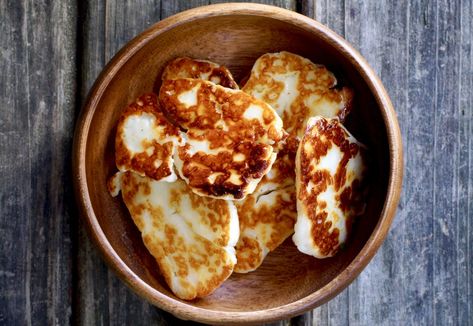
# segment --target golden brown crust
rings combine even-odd
[[[339,228],[332,228],[332,222],[327,219],[326,203],[320,200],[319,194],[326,191],[330,185],[337,194],[335,200],[347,219],[346,224],[348,231],[352,223],[351,219],[362,212],[364,207],[361,188],[361,178],[351,175],[351,181],[347,187],[347,165],[350,159],[362,153],[364,149],[356,142],[350,141],[348,134],[337,119],[328,119],[320,118],[312,125],[308,127],[300,144],[299,163],[300,174],[298,199],[302,204],[311,223],[311,235],[314,243],[319,249],[322,256],[333,256],[339,248]],[[333,145],[337,146],[343,155],[334,175],[327,170],[315,168],[321,158],[325,156]],[[308,190],[308,184],[312,185]]]
[[[240,224],[240,228],[241,236],[236,246],[237,262],[235,268],[235,272],[244,273],[254,270],[260,266],[267,253],[274,250],[288,237],[294,232],[294,225],[297,216],[296,207],[296,194],[294,185],[289,187],[258,196],[254,193],[241,202],[236,202]],[[268,202],[262,202],[266,200],[267,198]],[[248,232],[250,230],[255,232]]]
[[[234,142],[244,139],[270,141],[277,143],[285,138],[285,134],[281,126],[277,123],[280,119],[276,112],[267,104],[241,91],[226,89],[207,81],[191,79],[164,80],[158,96],[163,109],[169,117],[184,129],[196,129],[200,130],[215,129],[225,131]],[[190,91],[196,89],[197,97],[194,105],[187,106],[179,99],[179,95]],[[250,119],[245,117],[245,113],[251,105],[259,106],[261,117]]]
[[[172,156],[174,144],[173,139],[179,139],[179,130],[169,122],[159,108],[157,96],[156,94],[151,93],[140,96],[135,102],[130,104],[122,114],[118,122],[115,145],[115,150],[116,164],[121,171],[133,171],[141,175],[145,175],[155,180],[159,180],[169,176],[172,172],[170,166],[166,163]],[[140,117],[138,116],[150,115],[155,118],[154,122],[156,127],[163,127],[162,132],[152,140],[142,140],[141,145],[144,151],[138,152],[133,152],[126,146],[125,139],[125,124],[130,117]],[[156,162],[162,162],[158,165]]]
[[[206,80],[225,87],[235,89],[239,88],[237,84],[234,80],[230,72],[226,67],[209,61],[193,59],[186,57],[181,57],[170,62],[166,67],[162,75],[162,80],[188,78]]]
[[[178,148],[178,153],[179,157],[183,162],[181,173],[188,181],[189,186],[201,193],[214,197],[221,197],[229,195],[236,199],[244,198],[245,194],[245,190],[253,180],[262,178],[264,174],[270,167],[271,161],[272,147],[268,145],[251,142],[243,142],[239,143],[233,143],[228,147],[229,151],[221,152],[215,155],[198,152],[195,154],[189,154],[190,146],[187,144]],[[242,155],[246,158],[244,162],[235,161],[235,155]],[[210,177],[217,174],[214,182],[209,182]],[[236,175],[238,182],[234,181]]]
[[[143,200],[143,194],[150,193],[150,180],[145,177],[139,177],[130,172],[126,172],[121,175],[122,189],[122,196],[134,222],[142,234],[143,242],[151,254],[155,257],[164,278],[175,294],[182,299],[191,300],[197,297],[203,297],[210,294],[217,288],[231,275],[234,265],[225,249],[219,243],[215,243],[195,233],[191,235],[193,239],[185,238],[181,230],[176,228],[174,224],[168,223],[170,218],[181,218],[178,216],[172,217],[164,215],[162,208],[152,204],[147,200]],[[171,201],[178,200],[181,194],[190,195],[193,199],[193,206],[198,210],[209,204],[206,208],[211,211],[215,208],[215,217],[220,213],[225,211],[225,202],[209,198],[200,199],[185,186],[180,193],[173,193]],[[189,275],[197,271],[204,272],[208,278],[195,282],[189,282]],[[149,215],[149,221],[144,217]]]
[[[265,175],[261,182],[262,185],[269,183],[274,184],[275,187],[273,187],[269,190],[275,190],[284,187],[288,185],[294,185],[295,175],[295,159],[299,143],[299,139],[291,134],[287,138],[285,143],[281,145],[281,149],[279,150],[278,155],[271,169],[271,173]]]
[[[170,118],[182,127],[187,129],[187,143],[178,148],[178,158],[182,163],[182,167],[178,167],[181,175],[196,192],[202,195],[239,199],[245,196],[251,184],[262,177],[270,168],[274,160],[274,149],[272,144],[276,145],[286,136],[280,119],[270,106],[240,91],[232,91],[205,81],[189,79],[164,80],[159,96],[162,106]],[[191,92],[191,106],[179,99],[181,95]],[[208,150],[199,150],[196,143],[204,143]],[[256,112],[254,117],[247,114],[250,109]]]
[[[240,238],[236,246],[237,262],[234,272],[243,273],[252,271],[258,268],[265,258],[267,251],[273,251],[288,237],[293,233],[297,215],[296,204],[296,191],[294,186],[295,176],[295,158],[299,142],[297,137],[289,135],[279,152],[270,172],[266,174],[258,185],[256,191],[240,202],[236,202],[240,224]],[[269,196],[272,200],[272,204],[256,205]],[[258,235],[257,230],[267,230],[259,236],[263,239],[257,239]],[[277,195],[271,194],[275,191]]]
[[[279,53],[269,53],[259,57],[254,66],[249,79],[242,88],[242,90],[260,98],[272,106],[280,115],[284,124],[284,128],[289,132],[301,136],[308,118],[312,116],[321,115],[331,118],[337,116],[343,121],[350,111],[354,91],[346,87],[339,89],[334,88],[337,82],[334,76],[325,66],[313,63],[309,60],[294,54],[284,51]],[[297,93],[287,108],[280,107],[279,98],[287,93],[285,81],[279,79],[282,75],[297,79]],[[326,113],[322,107],[324,102],[330,102],[336,109]]]
[[[264,258],[263,249],[258,241],[253,237],[241,235],[237,244],[235,248],[236,250],[237,263],[235,266],[234,271],[238,273],[245,273],[249,271],[253,271],[260,266]]]
[[[229,245],[231,212],[229,210],[229,205],[225,201],[197,195],[191,191],[187,185],[182,181],[176,181],[180,183],[184,183],[182,187],[174,187],[170,193],[170,205],[173,207],[181,207],[181,205],[185,205],[182,201],[184,197],[188,197],[193,211],[197,213],[199,217],[198,221],[195,222],[213,230],[212,232],[220,235],[216,238],[211,239],[218,245],[223,246]]]

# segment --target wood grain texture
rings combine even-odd
[[[394,324],[398,323],[417,324],[412,320],[406,318],[417,318],[418,314],[399,313],[393,306],[400,307],[404,299],[402,291],[413,287],[398,286],[405,282],[410,282],[410,278],[406,279],[405,268],[414,266],[424,268],[424,262],[414,260],[423,254],[419,252],[414,257],[405,251],[399,249],[399,244],[409,240],[411,246],[417,244],[418,238],[422,236],[428,226],[421,224],[414,228],[398,227],[399,217],[403,212],[403,202],[406,198],[406,186],[410,186],[413,179],[409,172],[409,164],[412,164],[412,154],[406,146],[406,181],[398,215],[393,224],[390,235],[368,268],[348,289],[348,320],[362,324]],[[410,64],[407,60],[408,49],[405,40],[399,41],[400,35],[408,35],[408,23],[407,4],[391,5],[379,2],[360,3],[345,5],[344,9],[345,17],[345,37],[357,47],[380,76],[390,93],[400,118],[401,129],[405,132],[406,120],[402,120],[406,103],[405,91],[417,90],[417,86],[407,86]],[[426,219],[425,215],[429,214],[428,208],[421,208],[423,216],[417,215],[409,218]],[[418,205],[427,205],[425,198],[419,198]],[[388,15],[392,17],[396,16],[397,23],[384,18]],[[425,41],[419,40],[419,44],[424,45],[430,44],[428,37]],[[419,167],[429,162],[420,158]],[[429,192],[416,192],[420,196],[426,196]],[[423,110],[416,110],[415,114],[422,114]],[[403,138],[406,144],[411,140]],[[420,135],[427,135],[423,131]]]
[[[52,2],[48,1],[1,1],[0,6],[0,47],[0,105],[1,109],[0,130],[0,324],[14,325],[49,324],[66,324],[70,322],[71,312],[72,256],[71,233],[71,220],[73,201],[69,172],[76,89],[75,50],[76,7],[73,1]]]
[[[458,292],[457,311],[459,324],[466,324],[471,323],[473,316],[473,220],[473,104],[473,95],[471,91],[473,87],[473,1],[466,1],[461,3],[460,12],[460,30],[459,69],[458,73],[459,85],[457,96],[459,101],[456,114],[459,118],[457,138],[457,169],[456,180],[453,185],[457,194],[455,206],[456,206],[457,222],[456,228],[457,236],[456,244],[457,260],[457,276]]]
[[[299,1],[293,0],[262,0],[250,1],[238,0],[234,1],[220,0],[210,0],[208,4],[224,3],[229,2],[250,2],[255,3],[266,4],[275,6],[291,10],[296,11],[297,7],[297,2]],[[179,0],[176,1],[179,2]]]

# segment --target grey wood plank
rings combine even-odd
[[[223,0],[210,0],[209,3],[212,4],[230,2],[250,2],[264,4],[272,5],[276,6],[295,11],[297,6],[298,1],[294,0],[257,0],[253,1],[237,0],[233,1]]]
[[[303,14],[313,18],[332,29],[340,35],[344,37],[345,35],[345,1],[337,1],[320,0],[316,1],[308,1],[306,5],[303,8]]]
[[[71,316],[72,255],[71,242],[71,211],[72,204],[71,183],[69,179],[71,145],[76,91],[74,62],[75,58],[76,10],[74,1],[51,2],[47,1],[1,1],[0,6],[0,59],[0,105],[1,109],[0,130],[0,240],[0,324],[19,325],[44,324],[68,324]]]
[[[98,325],[147,324],[161,320],[155,309],[128,289],[105,264],[90,240],[83,225],[80,221],[77,240],[79,245],[76,263],[77,269],[77,290],[75,296],[76,309],[74,319],[74,323],[82,325]],[[148,7],[144,7],[144,2],[139,3],[135,6],[127,6],[124,2],[102,1],[87,1],[81,3],[79,8],[81,21],[83,22],[80,32],[81,55],[80,59],[81,77],[81,105],[83,105],[87,93],[107,61],[130,39],[153,22],[155,16],[159,21],[159,3],[147,3]]]
[[[349,291],[344,291],[326,304],[315,310],[313,314],[313,324],[320,325],[343,325],[349,323]],[[313,9],[309,6],[306,10],[313,10],[311,17],[321,21],[343,37],[345,36],[345,2],[335,1],[326,1],[325,5],[317,2]],[[309,15],[310,11],[306,13]]]
[[[160,20],[161,1],[157,0],[141,0],[131,2],[125,1],[105,1],[105,44],[105,59],[107,63],[118,51],[121,47],[138,34],[153,24]]]
[[[349,308],[349,291],[345,290],[329,302],[301,316],[295,320],[296,324],[301,325],[345,325],[349,323],[348,306]],[[345,34],[345,1],[339,1],[315,0],[313,1],[302,1],[300,8],[302,14],[315,19],[329,27],[343,37]]]
[[[411,136],[406,140],[406,123],[413,120],[406,107],[407,99],[408,70],[409,52],[409,23],[417,24],[419,20],[408,21],[408,13],[406,4],[383,2],[371,2],[318,1],[315,7],[316,18],[347,38],[365,56],[381,77],[390,94],[398,113],[405,142],[405,149],[410,146]],[[411,245],[410,239],[405,241],[405,224],[399,222],[399,215],[405,214],[405,196],[403,196],[397,218],[385,243],[368,267],[352,285],[335,299],[318,309],[333,311],[328,320],[323,320],[322,324],[338,325],[355,324],[403,324],[406,319],[406,303],[403,291],[406,287],[400,286],[406,278],[404,267],[410,269],[418,266],[411,264],[413,252],[402,248],[403,244]],[[421,244],[422,250],[431,250],[428,243],[431,226],[427,221],[417,229],[408,229],[408,236],[415,238],[414,232],[423,232],[427,235]],[[409,182],[418,171],[412,171],[417,167],[417,163],[410,161],[407,168],[414,173],[406,176],[407,180],[404,184],[404,193],[412,186]],[[425,261],[427,268],[421,264],[417,271],[421,276],[426,276],[432,263],[431,257],[426,256]],[[333,304],[340,296],[348,300],[347,304]],[[407,150],[406,156],[429,153],[427,149],[423,152],[414,152]],[[432,204],[424,201],[424,206],[418,209],[426,208],[425,216]],[[414,136],[417,146],[422,145],[422,140]],[[420,168],[429,166],[423,159]],[[407,209],[412,210],[412,202],[408,202]],[[413,29],[425,28],[420,24]],[[427,122],[422,129],[429,129]],[[422,45],[427,46],[429,38]],[[432,183],[428,190],[432,191]],[[417,17],[418,12],[411,16]],[[407,252],[408,257],[403,256]]]
[[[326,304],[319,307],[301,317],[299,321],[301,325],[349,325],[349,289],[347,289]],[[345,34],[345,1],[333,1],[322,0],[318,1],[302,1],[301,13],[315,19],[329,27],[344,38]]]
[[[457,254],[457,280],[459,297],[458,302],[458,324],[465,325],[472,322],[473,316],[473,239],[472,235],[473,229],[473,126],[473,95],[471,90],[473,86],[473,1],[462,1],[460,11],[460,21],[461,27],[459,57],[459,70],[458,74],[460,82],[458,91],[459,103],[458,111],[459,123],[458,129],[457,174],[456,186],[457,196],[457,222],[456,229],[458,233],[458,238],[456,246]]]
[[[183,11],[186,10],[197,7],[206,5],[210,4],[208,0],[198,0],[186,1],[173,0],[169,1],[162,1],[161,4],[161,18],[166,18],[170,16]]]
[[[76,290],[74,294],[74,323],[82,325],[103,325],[110,324],[108,312],[107,279],[108,270],[91,243],[81,220],[79,218],[76,240],[78,248],[75,261],[76,275]],[[81,23],[78,40],[80,49],[78,63],[80,70],[79,79],[80,95],[80,107],[84,104],[85,97],[99,73],[105,62],[105,46],[103,40],[105,25],[105,8],[103,2],[84,1],[79,3],[79,15]]]
[[[472,65],[472,11],[471,2],[457,3],[439,2],[437,60],[438,77],[436,81],[435,134],[435,161],[434,226],[433,237],[434,257],[433,280],[434,292],[433,307],[435,324],[457,324],[461,325],[471,323],[473,302],[471,292],[471,242],[470,234],[472,217],[470,206],[472,200],[471,155],[472,124],[473,118],[471,109],[472,97],[471,90],[473,70]]]
[[[471,212],[471,138],[472,134],[471,93],[472,72],[471,37],[471,2],[453,3],[412,2],[408,3],[317,1],[315,6],[309,7],[320,21],[327,24],[343,35],[343,27],[348,40],[358,48],[380,75],[392,98],[398,113],[403,135],[406,160],[405,182],[400,207],[388,239],[369,266],[345,293],[349,296],[350,324],[454,324],[465,325],[472,321],[470,246]],[[334,6],[346,8],[345,19],[329,22]],[[314,320],[314,324],[326,324],[326,318]],[[349,324],[330,320],[328,324]],[[313,312],[326,309],[333,301]]]
[[[4,19],[1,24],[0,41],[2,45],[9,44],[8,50],[2,49],[0,53],[1,57],[0,67],[4,73],[0,78],[1,83],[0,92],[0,103],[2,110],[0,122],[0,176],[2,183],[0,190],[0,211],[2,217],[0,221],[0,245],[3,249],[0,253],[0,282],[2,290],[0,294],[0,322],[5,324],[16,322],[23,324],[31,321],[31,299],[30,290],[31,260],[26,264],[30,244],[25,241],[16,241],[27,235],[31,226],[26,216],[31,216],[31,209],[29,205],[32,194],[30,188],[31,166],[30,168],[29,145],[28,92],[29,88],[23,86],[28,79],[28,73],[26,69],[26,31],[22,31],[21,23],[26,9],[20,4],[11,7],[4,3],[0,8],[0,16]],[[12,253],[16,254],[17,259],[12,259]],[[18,68],[9,63],[17,63]],[[26,108],[21,111],[17,108]],[[17,177],[22,174],[22,178]]]
[[[379,74],[390,94],[398,113],[404,142],[405,158],[405,179],[402,198],[397,215],[388,238],[372,262],[350,289],[350,321],[354,320],[356,324],[432,324],[432,314],[433,292],[432,288],[433,256],[432,235],[433,227],[433,197],[434,187],[432,167],[434,163],[433,147],[435,140],[432,132],[435,122],[431,112],[435,103],[433,99],[436,89],[433,81],[437,76],[435,69],[435,52],[437,35],[434,27],[436,23],[437,9],[433,2],[409,2],[390,4],[385,2],[351,3],[346,7],[346,35],[349,41],[354,43]]]
[[[458,211],[459,205],[458,191],[457,187],[466,185],[465,180],[459,181],[460,153],[459,124],[464,118],[460,115],[459,91],[461,87],[460,70],[461,59],[460,52],[462,46],[461,39],[461,23],[467,23],[472,17],[461,13],[461,2],[439,1],[438,6],[437,39],[437,70],[435,108],[434,180],[433,215],[434,221],[433,240],[433,278],[434,292],[433,307],[434,313],[433,318],[436,325],[456,324],[460,325],[460,302],[467,294],[465,286],[457,281],[463,279],[458,275],[459,269],[467,265],[459,259],[459,244],[466,242],[466,234],[458,226],[463,224],[464,216],[460,216]],[[463,72],[470,76],[473,72],[468,70]],[[471,39],[465,41],[471,45]]]

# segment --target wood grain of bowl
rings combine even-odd
[[[399,200],[403,169],[401,137],[395,113],[387,93],[378,78],[358,52],[344,40],[326,27],[309,18],[290,11],[270,6],[253,4],[223,4],[202,7],[181,13],[159,22],[128,43],[106,67],[97,80],[82,111],[77,124],[74,142],[73,169],[76,199],[91,236],[106,261],[134,291],[155,305],[181,318],[216,324],[256,323],[269,322],[294,316],[325,303],[346,287],[366,266],[386,237]],[[282,50],[293,52],[325,65],[334,72],[341,83],[355,89],[354,109],[348,119],[347,125],[357,138],[368,146],[371,161],[369,175],[370,188],[366,212],[357,222],[347,247],[334,258],[319,260],[298,252],[290,239],[269,256],[257,271],[247,274],[233,274],[212,296],[188,302],[178,299],[173,295],[160,275],[157,265],[142,243],[141,237],[120,197],[112,198],[107,191],[106,182],[116,169],[114,162],[114,140],[116,124],[122,110],[138,96],[159,86],[156,81],[166,63],[172,59],[181,56],[207,59],[226,65],[239,81],[248,74],[256,58],[265,53]]]

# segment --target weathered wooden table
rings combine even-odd
[[[153,23],[182,10],[210,3],[202,0],[184,1],[148,0],[122,1],[90,0],[84,1],[0,0],[0,315],[0,325],[63,325],[71,323],[89,325],[123,325],[176,324],[182,322],[145,302],[134,294],[107,268],[90,242],[77,215],[72,192],[71,171],[71,146],[75,120],[87,93],[100,70],[127,41]],[[403,135],[405,155],[405,178],[401,203],[387,240],[369,265],[353,284],[329,303],[309,313],[281,324],[442,325],[473,325],[473,5],[471,0],[455,1],[367,1],[321,0],[313,1],[275,0],[265,2],[297,11],[321,21],[343,36],[361,52],[380,76],[391,96],[398,114]]]

